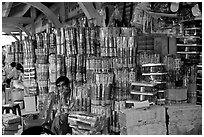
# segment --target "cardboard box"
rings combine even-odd
[[[175,89],[167,89],[166,92],[166,99],[170,101],[182,101],[187,100],[187,88],[179,88]]]
[[[28,97],[24,97],[25,109],[26,112],[33,112],[37,111],[36,108],[37,110],[36,103],[36,97],[34,96],[30,96]]]

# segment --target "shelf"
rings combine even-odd
[[[149,11],[146,11],[149,15],[154,16],[160,16],[171,17],[175,18],[179,15],[176,14],[172,14],[162,13],[153,12]]]
[[[156,81],[153,83],[160,84],[166,83],[167,82],[162,82]]]
[[[202,37],[198,36],[178,36],[175,38],[197,38],[202,39]]]
[[[175,53],[179,54],[199,54],[201,52],[183,52],[185,51],[181,52],[182,51],[178,52]]]
[[[202,68],[202,65],[198,65],[196,66]]]
[[[168,73],[143,73],[142,75],[144,76],[153,75],[166,75]]]
[[[136,95],[147,95],[152,96],[156,94],[156,93],[141,92],[138,91],[134,92],[136,91],[132,91],[129,93]]]
[[[164,93],[166,91],[164,90],[159,90],[156,92],[160,93]]]
[[[202,86],[202,82],[201,84],[197,83],[195,84],[198,86]]]
[[[202,81],[202,77],[198,77],[195,79],[201,79]]]
[[[194,19],[188,20],[181,20],[180,23],[187,22],[187,21],[190,22],[191,21],[202,20],[202,16],[198,16],[200,17],[195,17]]]
[[[167,99],[157,99],[157,101],[165,101]]]
[[[196,44],[177,44],[177,46],[182,46],[189,47],[193,46],[192,47],[198,46],[202,47],[202,45]]]
[[[157,66],[165,66],[165,64],[160,63],[156,64],[150,63],[148,64],[143,64],[142,67]]]
[[[137,86],[149,87],[153,87],[157,85],[156,83],[151,83],[137,82],[132,82],[132,85]]]
[[[198,27],[194,27],[196,28],[184,28],[184,30],[193,30],[197,29],[198,30],[202,30],[202,28]]]

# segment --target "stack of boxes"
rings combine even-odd
[[[166,121],[165,108],[161,106],[153,106],[148,109],[126,109],[120,110],[119,114],[120,130],[120,134],[123,135],[166,135],[167,128],[166,125]]]
[[[36,45],[35,40],[31,37],[25,37],[23,48],[24,54],[23,52],[24,58],[24,59],[23,63],[25,75],[24,76],[24,83],[26,83],[27,87],[29,87],[30,94],[35,94],[36,96],[37,92],[37,89],[36,76],[35,63],[34,65],[35,61],[35,54],[34,50]]]
[[[176,105],[167,106],[167,114],[169,118],[168,121],[168,134],[171,135],[197,135],[202,134],[202,109],[200,105],[182,104],[183,105],[180,104]]]
[[[101,131],[103,130],[104,126],[104,119],[105,121],[104,115],[90,113],[82,112],[74,112],[69,115],[68,120],[70,124],[70,127],[72,127],[72,134],[75,135],[101,135]]]
[[[21,129],[21,117],[14,114],[3,114],[2,117],[2,135],[15,135],[18,131],[19,130]]]

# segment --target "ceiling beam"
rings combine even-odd
[[[19,40],[15,35],[10,32],[5,32],[3,31],[5,34],[10,35],[16,39],[18,42]]]
[[[5,24],[2,24],[2,31],[5,32],[19,32],[20,29],[14,26],[9,25]]]
[[[20,17],[24,15],[29,9],[31,6],[29,5],[24,5],[21,9],[21,11],[17,12],[12,15],[12,17]]]
[[[25,32],[28,36],[30,36],[30,32],[25,28],[21,25],[16,23],[3,23],[1,24],[5,24],[9,26],[10,24],[10,26],[14,26]]]
[[[46,6],[40,2],[24,2],[36,8],[42,12],[47,16],[49,20],[51,20],[56,28],[58,28],[62,27],[62,25],[59,21],[56,15]]]
[[[2,7],[3,5],[2,10],[3,10],[2,13],[2,17],[7,17],[9,15],[13,2],[5,2],[4,6],[3,4]]]
[[[15,32],[19,32],[20,29],[12,28],[14,29],[10,28],[2,28],[2,32],[8,33]]]
[[[78,3],[80,7],[83,11],[88,19],[96,19],[97,25],[101,26],[101,23],[100,16],[97,11],[94,7],[92,2],[78,2]]]
[[[3,17],[2,19],[2,23],[14,23],[25,24],[29,24],[33,22],[35,20],[28,17]]]

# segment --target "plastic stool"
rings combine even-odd
[[[19,116],[21,116],[21,112],[20,105],[17,103],[13,103],[15,104],[8,104],[2,105],[2,113],[3,115],[5,109],[6,111],[6,113],[10,113],[10,110],[12,110],[13,114],[17,115],[17,111],[16,111],[18,108],[18,112]]]

